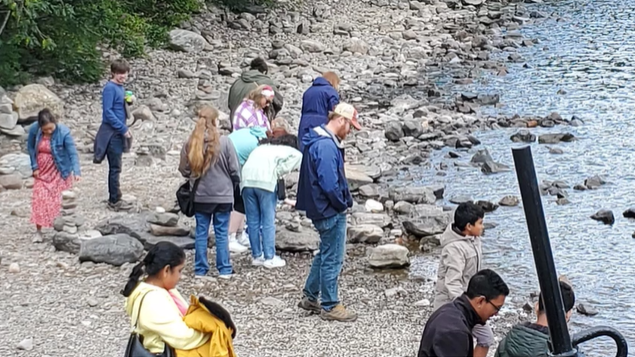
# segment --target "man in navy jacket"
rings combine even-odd
[[[112,79],[104,86],[102,97],[102,123],[95,138],[94,149],[94,163],[100,163],[106,157],[109,165],[108,185],[109,193],[108,204],[109,208],[117,211],[124,208],[124,204],[121,200],[121,193],[119,180],[122,164],[122,158],[127,139],[131,139],[131,134],[126,124],[127,114],[125,100],[125,91],[123,85],[127,78],[130,68],[129,64],[124,60],[115,60],[111,65],[111,71]]]
[[[346,212],[354,203],[348,187],[344,166],[342,141],[354,126],[359,131],[361,128],[357,120],[357,112],[353,106],[345,103],[339,103],[328,116],[328,123],[311,129],[302,139],[304,146],[302,164],[301,164],[296,208],[306,212],[307,217],[311,219],[320,236],[319,253],[315,256],[303,291],[304,296],[299,305],[302,309],[318,313],[322,319],[346,322],[356,320],[357,314],[344,308],[338,299],[338,278],[344,261],[346,241]],[[317,301],[321,296],[321,304]]]

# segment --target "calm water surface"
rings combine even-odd
[[[526,62],[509,66],[509,75],[504,77],[486,76],[473,85],[454,88],[458,91],[501,94],[502,108],[482,108],[482,114],[547,115],[555,110],[567,119],[576,114],[586,122],[584,126],[533,129],[535,134],[569,131],[579,138],[577,142],[554,145],[564,150],[564,155],[551,155],[545,145],[532,144],[532,149],[539,180],[564,180],[572,187],[592,175],[603,175],[609,183],[597,190],[580,192],[567,188],[571,204],[563,206],[555,205],[555,197],[544,196],[543,203],[558,273],[567,275],[575,285],[578,301],[596,307],[600,313],[595,318],[574,314],[571,326],[573,331],[596,325],[610,325],[620,330],[628,339],[631,349],[635,348],[635,240],[631,236],[635,230],[635,221],[622,218],[622,212],[635,204],[635,164],[634,159],[635,137],[635,74],[633,62],[635,55],[635,2],[623,0],[579,0],[530,5],[530,9],[554,15],[542,22],[526,26],[521,30],[526,37],[540,40],[539,45],[518,50]],[[486,265],[502,274],[511,287],[517,300],[524,298],[538,286],[532,254],[522,207],[502,207],[485,217],[487,221],[496,222],[499,226],[486,232],[484,243]],[[442,152],[437,152],[433,162],[437,168],[440,162],[448,163],[447,177],[436,176],[434,168],[424,171],[422,183],[439,182],[446,184],[446,198],[461,195],[498,202],[505,195],[519,195],[515,172],[486,176],[477,169],[455,166]],[[495,160],[513,167],[511,149],[515,144],[509,138],[517,128],[476,133]],[[584,344],[587,356],[615,356],[609,340]],[[592,220],[588,217],[601,208],[613,209],[617,220],[612,227]],[[432,268],[428,258],[424,257],[414,261],[413,274],[433,275],[436,265]],[[469,162],[474,149],[455,161]]]

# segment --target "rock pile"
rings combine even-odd
[[[24,180],[29,180],[26,186],[32,186],[32,175],[31,164],[29,155],[22,153],[11,153],[0,157],[0,192],[5,190],[16,189],[21,189],[24,185]]]

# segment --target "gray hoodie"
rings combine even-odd
[[[220,204],[227,203],[234,204],[234,188],[240,184],[240,167],[236,151],[229,140],[226,136],[220,136],[220,149],[218,158],[203,175],[197,189],[194,200],[197,203],[209,203]],[[187,142],[182,148],[179,169],[180,173],[185,177],[190,179],[193,186],[195,178],[190,177],[191,171],[187,156],[189,146]]]
[[[436,286],[435,291],[434,310],[462,295],[467,288],[469,280],[473,276],[480,270],[482,257],[481,237],[469,237],[461,234],[453,228],[453,224],[450,224],[442,235],[441,240],[442,251],[438,269]]]

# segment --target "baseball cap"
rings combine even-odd
[[[355,129],[360,130],[362,129],[358,121],[358,113],[356,109],[352,105],[345,103],[340,103],[334,108],[333,113],[334,113],[343,117],[351,121],[351,124]]]

